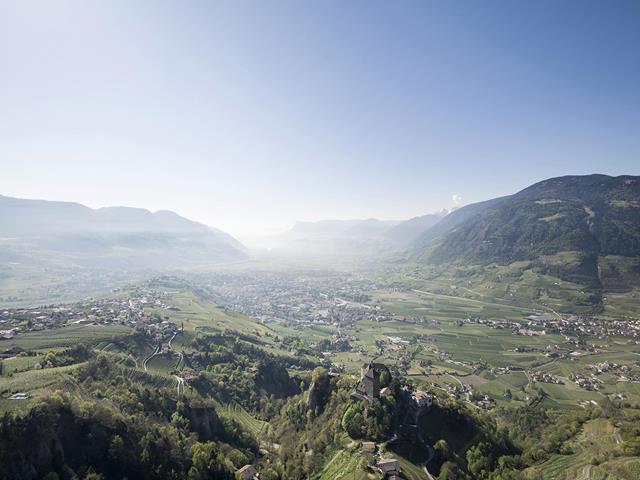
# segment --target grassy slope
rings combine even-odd
[[[589,467],[594,457],[605,457],[619,449],[614,439],[614,427],[608,419],[595,419],[586,423],[581,433],[570,443],[573,453],[568,455],[555,455],[539,467],[545,480],[575,480],[588,471],[590,476],[581,478],[616,480],[629,480],[639,478],[640,468],[640,460],[636,457],[623,457],[613,458],[600,464]]]

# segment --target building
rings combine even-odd
[[[9,400],[27,400],[29,397],[30,396],[26,393],[20,392],[14,394],[9,397]]]
[[[421,391],[417,391],[412,393],[411,397],[414,404],[418,407],[430,407],[433,402],[433,396],[427,392]]]
[[[8,340],[13,338],[14,336],[14,331],[12,330],[1,330],[0,333],[0,339],[4,340]]]
[[[375,442],[365,441],[366,442],[362,442],[362,451],[365,453],[375,453],[376,449],[376,444]]]
[[[380,459],[376,465],[384,475],[391,475],[399,473],[399,463],[397,459]]]
[[[243,480],[252,480],[257,477],[257,472],[255,468],[251,465],[248,464],[236,471],[236,476],[239,478]]]
[[[356,388],[356,394],[367,399],[380,398],[380,377],[383,372],[386,372],[390,379],[390,373],[388,368],[385,364],[371,362],[362,366],[361,371],[361,378],[360,382]]]

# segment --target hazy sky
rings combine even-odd
[[[124,205],[173,210],[193,219],[220,227],[241,238],[286,229],[296,220],[374,217],[400,219],[479,200],[514,192],[538,180],[558,175],[591,173],[640,174],[640,2],[636,1],[384,1],[147,1],[0,1],[0,194],[13,196],[77,201],[91,206]]]

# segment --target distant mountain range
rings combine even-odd
[[[399,221],[386,221],[375,219],[356,219],[352,220],[323,220],[315,222],[298,222],[289,230],[282,234],[271,237],[268,241],[268,247],[296,254],[311,255],[324,255],[329,254],[346,255],[376,248],[383,233],[400,223]]]
[[[449,213],[430,214],[403,221],[388,221],[376,219],[299,222],[289,231],[272,239],[272,247],[286,253],[353,256],[376,262],[385,257],[404,258],[407,265],[426,269],[428,278],[443,276],[442,288],[456,284],[491,289],[491,296],[510,298],[526,295],[536,304],[546,302],[560,306],[562,294],[571,298],[567,302],[581,302],[587,307],[602,305],[608,293],[627,292],[640,285],[640,177],[624,176],[589,175],[553,178],[535,184],[515,194],[465,206]],[[15,271],[18,265],[30,265],[34,268],[65,267],[92,267],[127,270],[159,270],[186,267],[207,267],[246,258],[246,250],[237,240],[222,231],[194,222],[169,211],[150,212],[142,209],[119,207],[92,209],[76,203],[26,200],[0,196],[0,264]],[[0,272],[0,280],[10,275]]]
[[[393,242],[399,247],[407,247],[417,240],[419,237],[432,229],[444,219],[447,212],[443,212],[415,217],[400,223],[390,228],[383,233],[383,237]]]
[[[379,256],[380,252],[398,251],[407,248],[419,235],[442,219],[444,214],[429,214],[404,221],[380,220],[376,218],[348,220],[325,220],[314,222],[297,222],[292,229],[272,239],[272,246],[300,253],[322,254],[327,253],[367,255]]]
[[[124,207],[115,207],[92,209],[77,203],[22,199],[0,196],[0,261],[26,262],[39,261],[67,264],[90,267],[136,269],[157,269],[222,263],[241,259],[245,257],[244,247],[236,240],[224,232],[187,219],[169,211],[151,212],[143,209]]]

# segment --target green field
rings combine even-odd
[[[51,330],[45,330],[21,334],[10,340],[6,340],[2,342],[3,348],[9,348],[15,346],[28,350],[51,349],[65,347],[79,343],[87,343],[96,344],[100,342],[112,340],[125,337],[132,332],[131,328],[120,325],[92,325],[73,325]]]
[[[267,422],[255,418],[240,405],[234,402],[227,404],[223,404],[216,401],[216,410],[220,415],[225,416],[236,421],[252,434],[256,436],[266,428]]]
[[[376,477],[368,475],[363,466],[364,458],[355,448],[347,450],[339,450],[327,463],[323,471],[318,480],[365,480]]]
[[[621,479],[638,478],[637,474],[640,470],[640,460],[636,457],[631,458],[622,456],[616,457],[622,453],[614,437],[614,427],[608,419],[594,419],[585,424],[581,433],[571,442],[570,447],[573,452],[566,455],[555,455],[547,461],[539,466],[545,480],[572,480],[581,477],[587,479],[602,479],[606,478]]]

